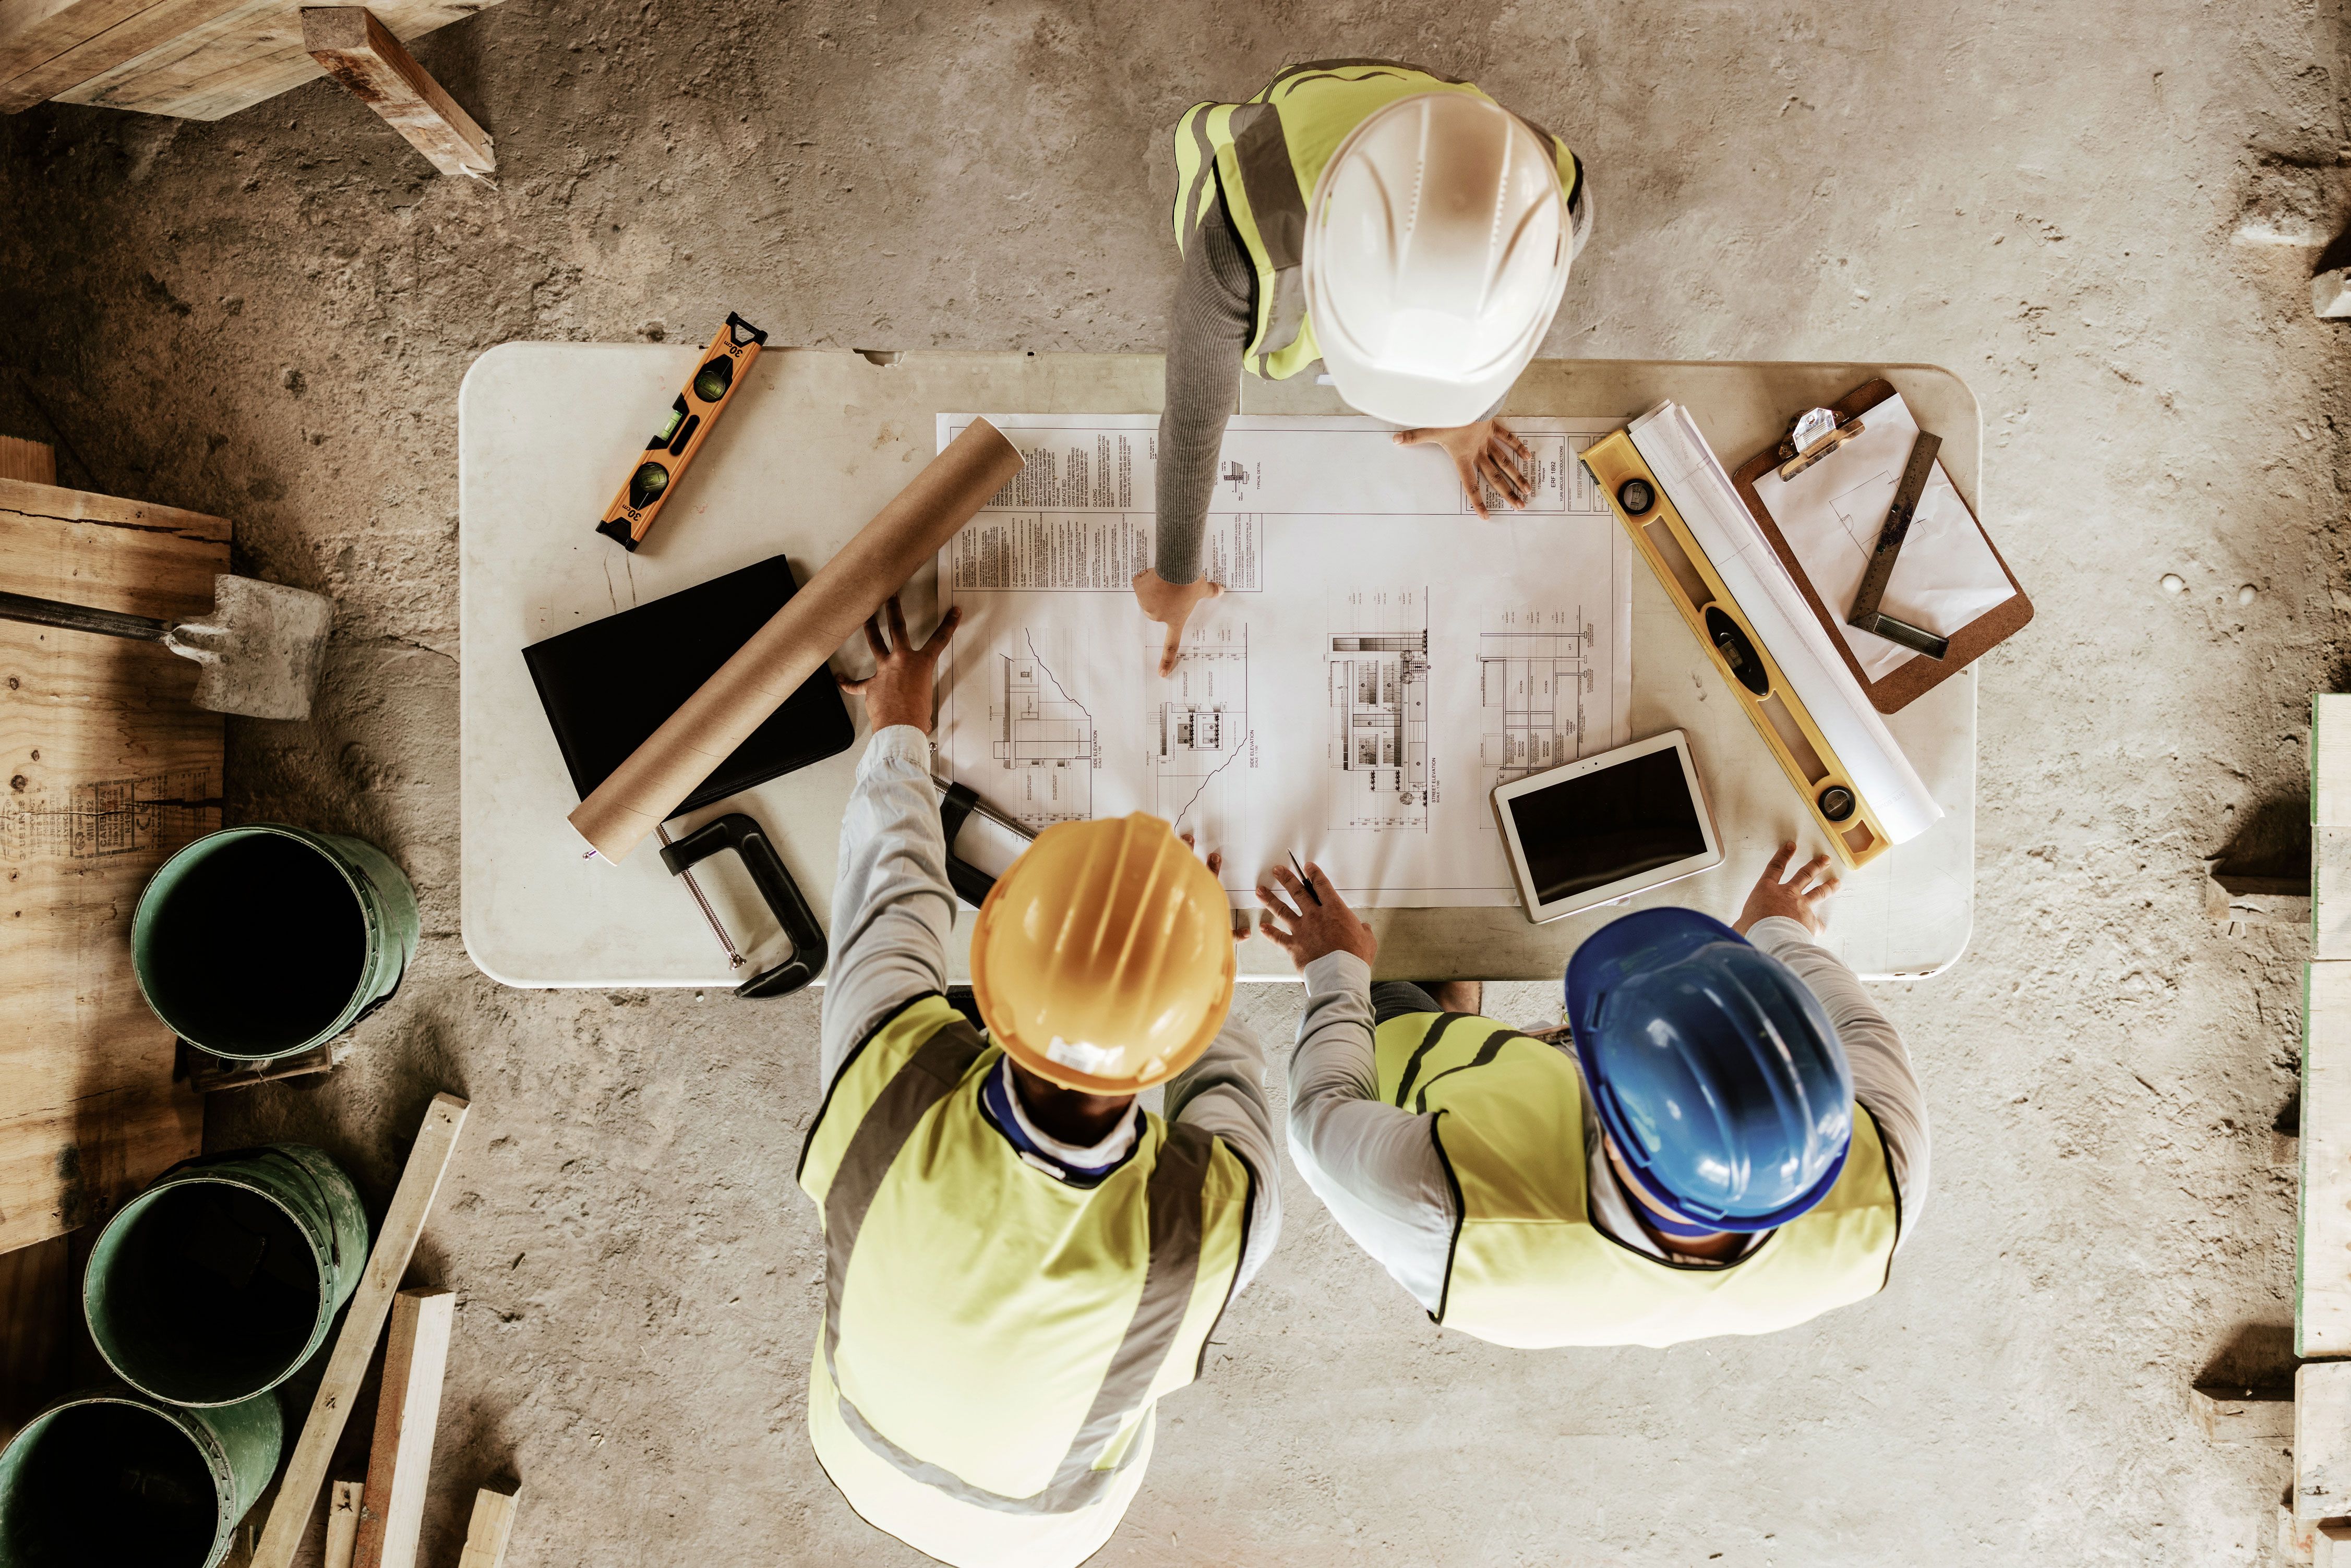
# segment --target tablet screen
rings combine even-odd
[[[1649,871],[1659,869],[1707,853],[1705,832],[1677,749],[1669,747],[1505,801],[1527,862],[1537,904],[1549,904]]]

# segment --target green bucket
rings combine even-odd
[[[298,1053],[334,1039],[393,994],[419,938],[419,919],[413,888],[400,869],[378,849],[354,839],[264,822],[229,829],[197,839],[171,858],[151,879],[138,904],[132,931],[134,967],[150,1008],[183,1038],[214,1055],[234,1060],[266,1061]]]
[[[338,1312],[356,1289],[368,1260],[370,1230],[358,1192],[340,1166],[317,1148],[288,1143],[202,1157],[175,1167],[125,1205],[99,1234],[83,1279],[83,1312],[91,1337],[110,1369],[135,1390],[175,1405],[214,1407],[234,1405],[271,1389],[302,1366],[323,1344]]]
[[[117,1387],[73,1394],[32,1418],[0,1452],[0,1563],[11,1568],[213,1568],[227,1555],[235,1528],[274,1476],[283,1444],[282,1416],[275,1395],[266,1395],[224,1408],[193,1410],[155,1403],[129,1389]]]

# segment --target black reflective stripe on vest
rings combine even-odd
[[[1215,1146],[1209,1134],[1170,1124],[1145,1186],[1149,1254],[1141,1297],[1093,1402],[1050,1482],[1032,1497],[1012,1498],[988,1491],[906,1451],[872,1427],[841,1389],[836,1364],[841,1298],[858,1232],[891,1166],[924,1117],[953,1091],[985,1047],[978,1035],[958,1019],[943,1026],[890,1081],[862,1120],[828,1191],[825,1211],[827,1250],[824,1353],[843,1424],[864,1446],[902,1473],[965,1503],[1010,1514],[1054,1514],[1072,1511],[1100,1500],[1141,1449],[1138,1439],[1111,1469],[1092,1468],[1123,1425],[1142,1406],[1182,1326],[1196,1281],[1205,1226],[1205,1181]]]
[[[1413,1109],[1416,1113],[1427,1111],[1427,1098],[1431,1089],[1445,1077],[1460,1071],[1488,1065],[1493,1061],[1505,1043],[1514,1039],[1524,1038],[1520,1030],[1505,1028],[1492,1032],[1469,1061],[1437,1073],[1422,1085]]]
[[[1198,162],[1189,184],[1178,187],[1176,225],[1180,247],[1185,244],[1183,237],[1197,227],[1201,217],[1199,204],[1204,186],[1213,176],[1216,160],[1215,149],[1205,128],[1206,120],[1217,104],[1205,103],[1194,106],[1185,118],[1184,125],[1188,128]]]
[[[1395,1103],[1397,1108],[1404,1108],[1426,1057],[1436,1046],[1453,1023],[1471,1015],[1447,1012],[1437,1014],[1424,1038],[1408,1059],[1400,1078]]]
[[[1258,374],[1266,375],[1270,357],[1295,342],[1306,314],[1301,268],[1307,207],[1289,152],[1279,111],[1268,104],[1249,103],[1236,107],[1228,124],[1237,163],[1265,261],[1274,271],[1272,290],[1256,359]]]

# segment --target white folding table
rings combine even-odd
[[[631,555],[593,529],[629,462],[699,357],[692,347],[512,342],[483,354],[460,389],[462,930],[469,956],[490,977],[516,987],[708,987],[739,982],[683,883],[668,875],[652,841],[616,865],[590,859],[565,817],[578,800],[519,652],[528,643],[782,552],[803,582],[928,460],[936,412],[1152,413],[1161,405],[1163,361],[1155,355],[765,350],[640,552]],[[1779,438],[1790,415],[1883,375],[1943,442],[1942,461],[1957,488],[1981,511],[1980,410],[1959,378],[1937,367],[1865,364],[1537,361],[1512,391],[1508,413],[1630,416],[1668,397],[1687,406],[1728,466]],[[1855,969],[1875,977],[1928,975],[1956,962],[1969,939],[1973,895],[1975,671],[1968,669],[1887,721],[1947,815],[1922,835],[1844,879],[1827,940]],[[1687,904],[1729,918],[1780,841],[1813,847],[1802,801],[1646,567],[1634,570],[1633,735],[1685,728],[1701,761],[1728,857],[1721,868],[1633,901]],[[1623,911],[1613,908],[1537,926],[1512,907],[1370,910],[1384,976],[1420,979],[1556,977],[1582,936]],[[684,818],[677,835],[726,810],[744,810],[764,824],[820,918],[829,915],[838,834],[865,727],[858,748]],[[738,941],[773,928],[747,878],[724,856],[696,874]],[[1287,383],[1243,379],[1245,413],[1344,413],[1332,392],[1302,377]],[[1291,978],[1286,956],[1255,936],[1239,952],[1245,977]],[[909,589],[909,616],[927,619],[936,586],[927,567]],[[757,969],[784,955],[779,936],[746,953]],[[957,925],[955,971],[963,974],[968,917]]]

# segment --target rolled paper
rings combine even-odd
[[[1023,467],[1021,453],[989,423],[976,419],[615,770],[569,815],[569,821],[596,852],[614,862],[623,858],[666,818],[875,612]]]

